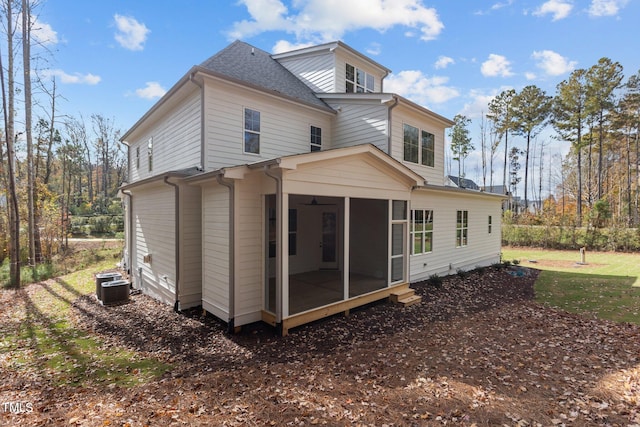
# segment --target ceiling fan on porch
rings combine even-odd
[[[335,206],[335,203],[319,203],[316,196],[313,196],[311,201],[310,203],[306,203],[303,205],[310,206]]]

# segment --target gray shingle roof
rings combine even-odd
[[[448,178],[455,184],[460,188],[463,188],[475,190],[480,190],[480,189],[477,184],[473,181],[469,179],[463,178],[461,178],[457,176],[448,175]]]
[[[234,79],[242,81],[269,91],[273,91],[297,100],[326,109],[331,109],[325,102],[316,97],[313,91],[282,65],[272,58],[270,54],[241,41],[236,41],[200,64],[201,67]]]

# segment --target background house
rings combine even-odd
[[[123,186],[127,211],[127,251],[135,285],[147,293],[179,309],[198,305],[235,327],[262,319],[285,330],[302,323],[403,291],[413,281],[500,261],[500,215],[502,196],[444,186],[445,129],[453,122],[398,95],[384,92],[383,83],[390,70],[339,41],[273,55],[238,40],[199,65],[193,67],[121,138],[129,151],[129,183]]]

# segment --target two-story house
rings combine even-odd
[[[444,186],[445,131],[453,122],[396,94],[384,93],[383,82],[391,71],[340,41],[273,55],[238,40],[199,65],[192,68],[121,138],[129,153],[129,182],[122,186],[126,208],[126,257],[134,287],[179,309],[198,306],[228,323],[230,329],[261,320],[279,327],[284,334],[292,327],[392,295],[408,295],[408,283],[500,261],[501,196]]]

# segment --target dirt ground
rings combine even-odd
[[[28,394],[35,408],[32,413],[16,415],[0,412],[0,425],[109,425],[304,426],[308,425],[401,426],[447,425],[486,426],[542,426],[565,425],[640,426],[640,327],[573,315],[533,303],[533,284],[538,271],[522,268],[511,270],[487,270],[445,278],[440,288],[424,283],[413,285],[424,302],[404,309],[385,301],[351,311],[350,317],[339,315],[291,330],[289,337],[277,337],[271,327],[260,324],[245,327],[239,335],[226,335],[224,325],[196,310],[181,315],[141,294],[132,297],[131,303],[116,307],[102,307],[89,295],[72,302],[74,322],[100,336],[106,347],[119,345],[172,364],[173,368],[157,381],[130,388],[112,387],[54,387],[41,378],[0,371],[0,400]]]

